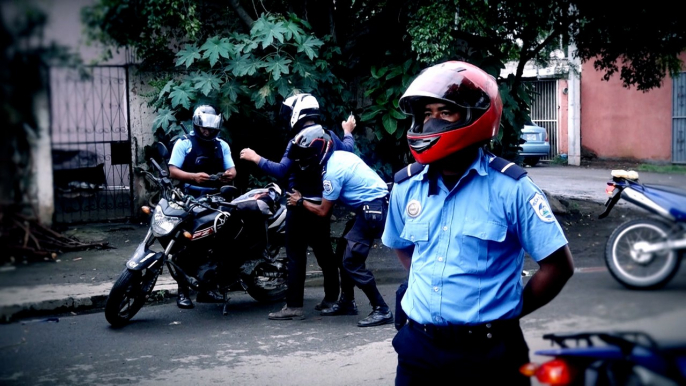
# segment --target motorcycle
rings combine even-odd
[[[234,186],[224,186],[217,194],[208,194],[197,198],[186,194],[173,185],[167,173],[152,157],[150,162],[160,177],[146,171],[146,178],[159,187],[162,196],[154,209],[144,206],[143,211],[151,216],[149,229],[145,238],[139,245],[110,291],[105,306],[105,317],[112,326],[118,327],[127,324],[142,307],[152,292],[158,277],[166,266],[173,279],[195,290],[212,290],[223,294],[224,303],[223,314],[227,314],[228,292],[241,289],[260,302],[275,302],[285,298],[287,283],[287,268],[286,259],[280,252],[285,242],[285,228],[286,206],[281,203],[281,188],[272,182],[262,189],[254,189],[236,198],[237,190]],[[153,251],[155,241],[159,242],[163,251]]]
[[[612,180],[607,183],[606,193],[610,196],[605,204],[606,208],[597,218],[601,219],[606,218],[619,200],[623,199],[649,212],[647,217],[627,221],[616,228],[609,237],[605,249],[605,262],[611,275],[624,286],[631,289],[651,289],[663,287],[673,278],[679,269],[681,260],[686,251],[686,190],[675,187],[640,183],[638,173],[634,171],[614,170],[611,172]]]
[[[580,332],[563,334],[545,334],[542,339],[549,340],[555,348],[535,351],[537,355],[551,357],[552,359],[543,363],[530,362],[521,367],[520,372],[529,377],[535,378],[543,385],[589,386],[612,385],[633,385],[674,386],[686,384],[686,344],[680,342],[660,345],[648,334],[641,332]]]

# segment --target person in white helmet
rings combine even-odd
[[[222,184],[229,184],[236,177],[236,170],[229,145],[218,136],[223,120],[221,112],[211,105],[200,105],[195,110],[192,118],[193,132],[180,138],[174,145],[168,165],[169,167],[170,177],[184,182],[184,191],[189,195],[198,196],[205,193],[216,192]],[[195,307],[189,296],[189,288],[183,285],[178,285],[177,307],[186,309]],[[197,294],[196,301],[215,303],[223,302],[223,296],[215,291],[202,291]],[[211,180],[209,175],[221,173],[221,178],[217,180]]]
[[[339,268],[330,243],[330,222],[328,218],[319,217],[298,206],[291,206],[287,212],[286,225],[286,250],[288,258],[288,287],[286,303],[282,310],[269,314],[269,319],[278,320],[303,319],[304,282],[306,277],[307,247],[311,246],[324,277],[324,299],[314,307],[316,311],[328,310],[336,304],[340,290]],[[304,199],[312,202],[321,203],[322,196],[321,168],[310,168],[302,169],[288,157],[293,141],[289,141],[283,156],[279,163],[265,159],[248,147],[240,151],[240,158],[255,163],[266,174],[279,179],[288,178],[288,193],[296,189],[303,193]],[[289,97],[283,102],[280,113],[280,118],[285,121],[294,134],[306,127],[320,125],[321,119],[318,100],[310,93],[300,93]],[[342,141],[332,130],[325,130],[331,135],[334,149],[352,152],[354,148],[354,140],[352,133],[356,125],[354,116],[350,115],[348,119],[342,122],[344,136]]]

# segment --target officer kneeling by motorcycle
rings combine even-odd
[[[236,169],[231,154],[229,145],[218,136],[223,120],[221,112],[211,105],[201,105],[196,108],[192,116],[193,132],[180,138],[174,145],[169,162],[170,177],[184,183],[184,193],[197,197],[205,194],[218,192],[219,186],[229,184],[236,177]],[[189,287],[179,285],[177,303],[179,308],[193,308],[193,304],[189,297]],[[197,302],[223,302],[223,296],[213,291],[201,291],[196,298]],[[218,179],[211,176],[220,175]]]

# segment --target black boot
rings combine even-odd
[[[332,304],[330,308],[323,308],[320,313],[320,315],[325,316],[352,315],[358,315],[358,309],[355,301],[353,297],[342,295],[340,299],[336,302]]]
[[[394,322],[393,315],[388,306],[385,306],[373,306],[373,311],[365,318],[359,321],[358,324],[359,327],[365,327],[376,326]]]
[[[179,308],[186,309],[190,309],[194,307],[194,305],[191,300],[189,296],[189,289],[186,287],[179,286],[178,289],[177,301],[177,305]]]

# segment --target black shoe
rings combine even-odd
[[[215,291],[208,290],[210,291],[203,291],[199,292],[196,296],[196,301],[200,303],[224,303],[224,299],[223,295]]]
[[[178,292],[177,301],[177,305],[179,308],[186,309],[190,309],[194,307],[194,305],[191,300],[186,293],[185,293],[181,291]]]
[[[358,315],[358,309],[354,299],[347,301],[347,300],[335,302],[330,308],[326,308],[321,310],[320,315],[325,316],[351,315]]]
[[[394,322],[392,313],[388,307],[379,306],[375,306],[372,311],[367,317],[363,319],[358,322],[358,327],[365,327],[376,326],[390,323]]]
[[[323,299],[320,303],[316,304],[314,308],[317,311],[321,311],[324,309],[330,308],[337,302],[333,301],[328,301],[325,299]]]

